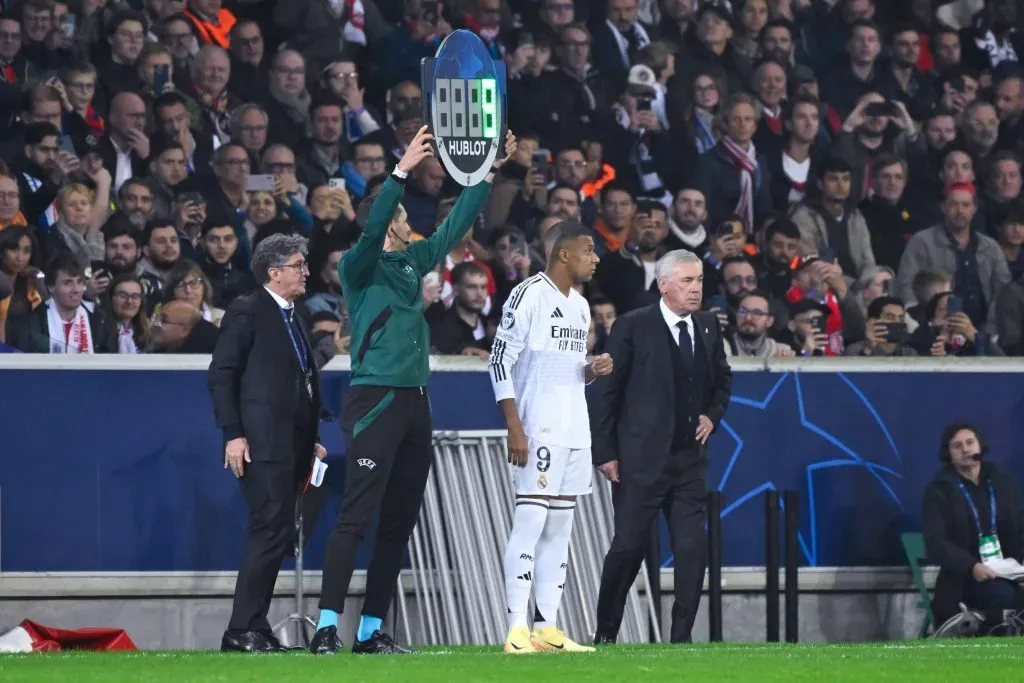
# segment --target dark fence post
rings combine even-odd
[[[785,641],[791,643],[798,643],[799,585],[798,581],[799,559],[798,537],[799,523],[799,491],[789,490],[784,493],[785,518]]]
[[[766,642],[778,642],[780,633],[779,622],[780,616],[779,593],[779,503],[777,491],[772,489],[765,492],[765,547],[766,551],[765,566],[766,628]]]
[[[709,642],[719,642],[723,641],[722,628],[722,556],[721,523],[722,496],[719,490],[708,491],[707,511],[708,515],[708,596]]]

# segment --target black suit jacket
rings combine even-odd
[[[604,350],[614,358],[613,374],[596,382],[589,408],[593,438],[592,453],[596,466],[618,459],[621,482],[644,486],[655,482],[665,466],[672,444],[677,413],[671,354],[676,353],[658,302],[619,317],[613,326]],[[707,380],[703,388],[701,411],[717,427],[724,414],[731,395],[732,373],[727,361],[723,339],[715,314],[707,312],[697,312],[693,314],[695,334],[700,334],[706,356]]]
[[[208,372],[208,388],[211,395],[217,426],[222,429],[226,440],[245,436],[252,461],[283,461],[296,457],[312,459],[316,440],[321,401],[318,372],[314,362],[308,331],[300,314],[298,318],[312,367],[313,407],[305,424],[296,424],[296,415],[305,390],[297,380],[301,374],[299,361],[277,303],[264,287],[235,300],[225,314]],[[294,452],[301,445],[302,453]]]

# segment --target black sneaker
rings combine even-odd
[[[391,636],[378,630],[375,630],[369,640],[363,641],[356,640],[353,645],[352,652],[355,654],[413,654],[412,650],[403,648],[396,643]]]
[[[343,648],[343,644],[337,634],[337,628],[334,626],[328,626],[324,628],[317,630],[310,644],[310,652],[314,655],[332,655],[337,653]]]

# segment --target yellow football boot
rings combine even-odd
[[[556,627],[544,627],[533,632],[531,638],[536,648],[541,651],[550,652],[595,652],[595,648],[577,643],[566,636],[561,630]]]

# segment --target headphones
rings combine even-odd
[[[940,438],[940,442],[939,461],[946,465],[950,464],[949,446],[955,435],[962,430],[966,430],[972,432],[977,440],[981,449],[978,458],[979,460],[987,456],[989,450],[988,445],[981,433],[975,426],[969,423],[952,423],[944,429]]]

